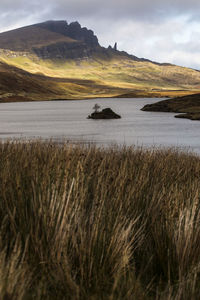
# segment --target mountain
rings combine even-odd
[[[63,58],[64,59],[74,58],[78,58],[86,56],[90,56],[95,49],[100,48],[97,38],[92,31],[85,28],[81,28],[80,24],[78,22],[74,22],[68,25],[66,21],[49,21],[37,24],[13,30],[6,32],[0,34],[0,45],[1,49],[5,49],[18,52],[27,52],[35,54],[40,58],[45,59]]]
[[[27,77],[34,82],[43,83],[45,88],[48,81],[49,96],[45,98],[45,93],[38,87],[38,97],[36,90],[31,93],[21,91],[15,95],[19,98],[19,94],[31,99],[50,99],[52,90],[55,100],[61,97],[65,99],[78,99],[83,98],[116,96],[121,97],[138,97],[147,96],[151,97],[172,96],[182,95],[199,92],[200,88],[200,72],[196,70],[181,67],[169,64],[161,64],[117,50],[117,43],[112,47],[105,48],[100,45],[97,37],[93,31],[81,26],[78,22],[73,22],[69,24],[65,21],[49,21],[32,25],[0,33],[0,86],[5,87],[0,90],[2,102],[6,97],[7,89],[12,89],[12,79],[10,84],[6,88],[5,83],[1,85],[5,71],[2,72],[3,65],[8,77],[14,74],[25,78],[21,83],[29,85],[25,79]],[[15,91],[10,92],[14,97]],[[14,67],[16,68],[14,72],[12,71]]]
[[[65,21],[47,21],[45,22],[36,24],[5,32],[0,33],[0,49],[9,50],[16,52],[24,52],[24,55],[31,53],[36,55],[42,59],[72,59],[91,58],[96,54],[100,54],[108,58],[112,57],[113,53],[120,56],[126,56],[136,61],[149,61],[129,54],[125,52],[121,52],[117,50],[117,43],[115,43],[114,47],[109,46],[108,49],[101,47],[96,36],[95,36],[93,31],[81,26],[78,22],[73,22],[69,24]]]

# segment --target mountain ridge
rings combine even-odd
[[[191,93],[198,93],[200,90],[200,72],[195,70],[166,63],[157,63],[144,58],[139,58],[122,51],[117,51],[117,44],[113,47],[104,48],[99,43],[98,38],[93,31],[81,26],[78,22],[67,23],[66,21],[49,21],[35,24],[0,33],[0,61],[10,66],[6,72],[17,75],[17,73],[22,74],[20,69],[35,76],[30,77],[33,82],[39,84],[40,80],[49,91],[47,98],[41,88],[38,89],[38,93],[34,90],[30,97],[27,87],[31,89],[31,85],[26,80],[28,73],[23,73],[24,79],[24,93],[22,88],[17,92],[13,89],[12,98],[16,94],[17,99],[21,96],[34,100],[39,100],[50,99],[52,94],[54,99],[82,99],[96,97],[167,97],[183,95]],[[0,87],[1,99],[6,99],[8,90],[3,79],[3,73],[0,69]],[[12,84],[13,80],[8,73],[6,78],[10,78],[10,87],[8,82],[8,87],[12,90]],[[23,86],[23,80],[20,80],[20,86]],[[12,71],[14,67],[18,69]],[[45,82],[45,75],[47,79]]]
[[[39,58],[46,59],[51,59],[54,57],[68,59],[72,59],[88,57],[92,57],[96,53],[109,57],[114,53],[121,56],[126,56],[136,61],[147,61],[151,62],[153,61],[143,58],[139,58],[124,51],[119,51],[113,47],[109,46],[108,48],[103,47],[99,44],[97,36],[95,35],[93,31],[81,26],[77,21],[69,23],[63,20],[59,21],[49,20],[44,22],[26,26],[19,28],[0,33],[0,49],[15,51],[30,51],[37,55]],[[56,54],[56,49],[58,50]],[[152,62],[158,64],[160,63]]]

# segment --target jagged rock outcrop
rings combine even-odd
[[[72,38],[73,39],[79,40],[84,42],[85,43],[90,47],[98,47],[99,45],[98,39],[97,38],[92,30],[89,30],[85,27],[82,28],[78,22],[74,22],[70,24],[69,24],[66,31],[66,35]]]
[[[73,22],[69,24],[65,21],[48,21],[43,23],[37,24],[35,26],[55,32],[79,41],[84,42],[87,46],[92,47],[96,47],[100,46],[97,38],[92,30],[89,30],[85,27],[82,28],[81,25],[77,22]]]
[[[78,22],[73,22],[69,24],[65,21],[47,21],[42,23],[27,26],[6,32],[0,34],[0,49],[18,52],[35,53],[40,59],[81,59],[91,57],[96,51],[100,51],[102,47],[99,44],[98,40],[93,31],[81,26]]]
[[[93,53],[97,51],[97,48],[101,48],[100,47],[98,40],[93,31],[81,26],[78,22],[73,22],[69,24],[65,21],[48,21],[43,23],[34,25],[36,26],[49,31],[71,38],[75,42],[58,42],[43,46],[39,47],[33,47],[33,52],[39,57],[43,59],[75,59],[79,58],[81,59],[91,57]]]

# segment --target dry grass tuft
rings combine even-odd
[[[111,300],[122,299],[200,299],[200,207],[199,202],[200,186],[199,182],[200,160],[197,156],[177,152],[176,150],[146,150],[135,148],[112,148],[106,149],[89,146],[57,145],[53,143],[31,142],[9,142],[0,144],[0,299],[34,299],[88,299],[92,300],[107,299]]]

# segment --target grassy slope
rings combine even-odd
[[[65,300],[139,300],[168,300],[200,299],[200,229],[199,225],[200,219],[199,181],[200,163],[199,157],[178,153],[172,150],[161,151],[126,148],[103,149],[56,145],[49,143],[0,143],[0,295],[1,299],[25,300],[30,299]]]
[[[200,72],[185,68],[167,65],[158,65],[148,62],[137,62],[130,59],[130,58],[114,55],[110,58],[107,58],[98,56],[88,60],[60,61],[40,60],[33,55],[23,56],[16,56],[11,52],[9,53],[1,53],[1,58],[7,63],[18,67],[35,74],[43,74],[52,77],[83,80],[92,80],[93,84],[88,90],[86,95],[86,88],[84,92],[78,91],[72,87],[70,93],[72,98],[79,98],[103,96],[111,96],[124,95],[124,97],[151,96],[155,97],[170,96],[176,96],[188,94],[192,92],[195,93],[200,90]],[[93,87],[96,86],[104,87],[103,90]],[[63,89],[63,83],[59,84]]]
[[[5,102],[12,101],[46,100],[59,99],[79,99],[99,97],[113,96],[123,92],[125,90],[115,87],[111,87],[96,83],[95,81],[89,80],[77,79],[73,79],[51,77],[47,77],[43,75],[29,73],[12,65],[8,65],[3,61],[0,60],[0,99]]]

